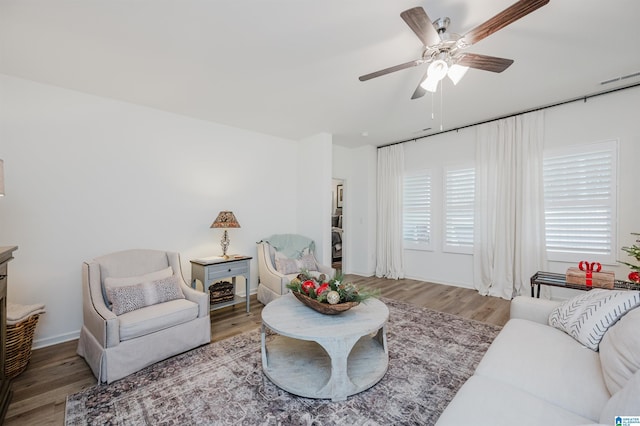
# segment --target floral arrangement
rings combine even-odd
[[[332,305],[349,302],[361,302],[372,297],[378,297],[380,293],[379,290],[362,289],[351,283],[344,283],[344,277],[341,271],[337,271],[333,279],[327,280],[326,274],[321,274],[317,277],[313,277],[307,270],[301,270],[303,271],[286,286],[293,291],[307,296],[321,303],[327,303]]]
[[[634,265],[628,262],[618,261],[621,263],[631,268],[632,272],[628,276],[629,280],[635,282],[640,282],[640,265]],[[622,250],[629,255],[633,257],[638,261],[640,261],[640,245],[635,244],[630,247],[622,247]],[[630,233],[633,235],[640,236],[640,233]],[[636,243],[640,243],[640,238],[636,239]]]

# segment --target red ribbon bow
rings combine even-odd
[[[593,283],[592,279],[593,275],[593,272],[601,272],[601,264],[598,262],[592,262],[590,263],[586,261],[579,261],[579,269],[586,272],[586,280],[585,285],[592,288]]]

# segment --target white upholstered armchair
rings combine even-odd
[[[329,278],[334,278],[336,270],[328,266],[319,264],[315,256],[315,243],[309,238],[295,234],[277,234],[258,242],[258,261],[259,283],[257,293],[258,300],[265,305],[289,291],[287,284],[300,273],[301,269],[306,269],[313,275],[325,274]]]
[[[110,383],[156,362],[210,342],[209,295],[189,288],[183,280],[178,253],[153,250],[126,250],[99,257],[83,264],[83,322],[77,351],[86,361],[99,382]]]

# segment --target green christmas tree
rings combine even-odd
[[[635,244],[630,247],[622,247],[622,250],[630,256],[634,257],[640,263],[640,246],[637,244]],[[621,261],[619,262],[629,267],[634,271],[640,272],[640,265],[634,265],[630,263]],[[632,233],[632,235],[640,236],[640,233]],[[636,243],[640,243],[640,239],[636,239]]]

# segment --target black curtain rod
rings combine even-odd
[[[621,87],[576,98],[559,102],[554,104],[535,108],[528,110],[482,121],[475,123],[462,126],[456,128],[438,132],[433,134],[408,139],[379,146],[376,148],[378,149],[403,143],[410,142],[450,132],[457,131],[467,128],[488,123],[491,122],[512,117],[559,106],[579,101],[586,102],[588,99],[640,86],[640,83],[635,83],[630,85]]]

